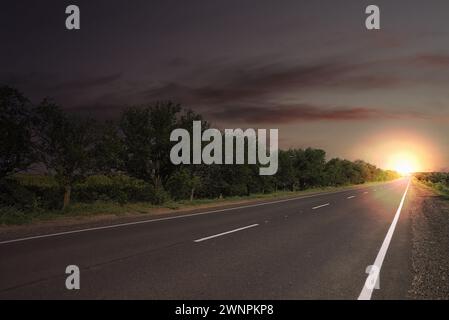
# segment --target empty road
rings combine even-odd
[[[213,211],[201,211],[181,216],[168,216],[142,222],[103,227],[59,234],[48,234],[42,237],[6,239],[0,241],[0,299],[30,298],[35,299],[289,299],[354,299],[363,298],[382,299],[405,298],[411,280],[409,219],[406,212],[408,179],[401,179],[390,183],[342,191]],[[379,289],[368,293],[362,291],[368,275],[365,270],[376,261],[381,263]],[[81,273],[81,290],[69,291],[65,287],[67,265],[78,265]]]

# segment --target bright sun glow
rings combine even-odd
[[[360,137],[360,143],[353,148],[354,158],[361,157],[383,169],[393,170],[405,176],[418,172],[438,170],[437,165],[442,162],[440,154],[440,149],[434,144],[432,139],[428,137],[419,135],[414,132],[410,131],[388,130],[390,131],[383,131],[368,137]]]
[[[402,175],[407,176],[414,172],[418,171],[419,166],[417,158],[412,154],[406,153],[399,153],[392,156],[390,162],[391,160],[391,167],[396,171]]]

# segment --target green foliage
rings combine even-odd
[[[37,153],[39,161],[44,164],[48,172],[54,176],[60,187],[65,189],[64,198],[64,208],[70,204],[71,190],[74,183],[81,181],[94,171],[94,157],[95,143],[97,142],[96,127],[94,121],[67,115],[59,106],[45,99],[35,110],[35,115],[33,121],[37,138],[35,144],[35,149]]]
[[[95,175],[87,178],[84,182],[75,184],[73,190],[73,196],[76,201],[81,202],[110,201],[114,201],[120,204],[124,204],[129,202],[146,201],[150,202],[154,201],[155,196],[154,188],[142,180],[135,179],[125,175],[113,175],[111,176]]]
[[[19,209],[24,210],[31,210],[37,207],[37,198],[36,194],[29,189],[20,184],[19,182],[13,179],[4,179],[0,181],[0,206],[5,207],[10,207],[14,206]]]
[[[432,172],[428,173],[416,173],[414,177],[423,183],[435,189],[442,194],[447,195],[449,195],[449,173],[445,172]]]
[[[0,226],[1,224],[10,225],[17,225],[24,224],[30,221],[31,219],[30,215],[26,214],[23,210],[19,209],[15,206],[0,206]]]
[[[3,85],[0,89],[0,179],[19,171],[26,169],[34,161],[34,155],[32,151],[31,132],[30,102],[21,93],[14,89]]]
[[[201,185],[201,177],[194,175],[191,171],[186,168],[181,168],[174,172],[170,177],[167,182],[167,190],[171,196],[175,200],[180,200],[189,199],[192,197],[192,193],[196,189]]]
[[[181,111],[181,107],[171,102],[160,102],[155,104],[144,107],[136,107],[130,108],[124,112],[120,121],[120,128],[124,137],[123,141],[124,145],[124,163],[126,171],[132,176],[152,183],[156,189],[161,187],[167,180],[175,169],[170,160],[170,151],[173,144],[170,140],[170,133],[179,126],[178,115]]]
[[[98,126],[99,137],[93,152],[94,152],[95,166],[96,170],[107,175],[119,172],[125,168],[125,161],[126,151],[124,142],[115,123],[111,122],[106,123],[106,124]]]
[[[326,154],[324,150],[308,148],[304,150],[300,149],[296,150],[293,150],[293,164],[296,170],[296,174],[297,180],[300,190],[303,190],[317,186],[322,185],[323,181],[323,177],[326,160],[325,161]]]

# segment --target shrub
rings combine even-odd
[[[34,196],[35,202],[33,208],[54,209],[60,209],[62,205],[62,200],[63,191],[58,185],[53,177],[41,175],[31,175],[21,174],[15,176],[11,180],[16,182],[20,187],[28,192]],[[24,195],[20,195],[21,199],[27,199],[22,197]],[[30,198],[24,201],[30,201]],[[20,199],[18,203],[20,203]]]
[[[161,187],[160,188],[154,189],[153,190],[153,196],[151,200],[150,200],[152,204],[159,205],[169,201],[170,200],[170,196],[168,192],[166,191]]]
[[[15,224],[22,224],[26,223],[30,221],[31,217],[24,212],[25,211],[20,210],[15,207],[11,206],[8,206],[4,207],[0,207],[0,224],[10,225]]]
[[[85,182],[74,185],[73,195],[75,200],[82,202],[93,202],[98,200],[109,201],[115,201],[121,204],[124,204],[131,201],[148,201],[153,202],[154,196],[154,191],[152,187],[143,181],[123,175],[106,176],[100,175],[88,177]]]
[[[0,182],[0,206],[5,207],[15,207],[19,209],[35,209],[38,205],[38,199],[34,193],[23,186],[17,181],[12,179],[2,179]]]

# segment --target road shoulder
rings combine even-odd
[[[449,244],[449,201],[431,189],[414,180],[411,190],[409,212],[411,218],[412,230],[412,249],[411,260],[413,276],[411,287],[408,293],[408,298],[415,299],[449,299],[449,256],[448,252]]]

